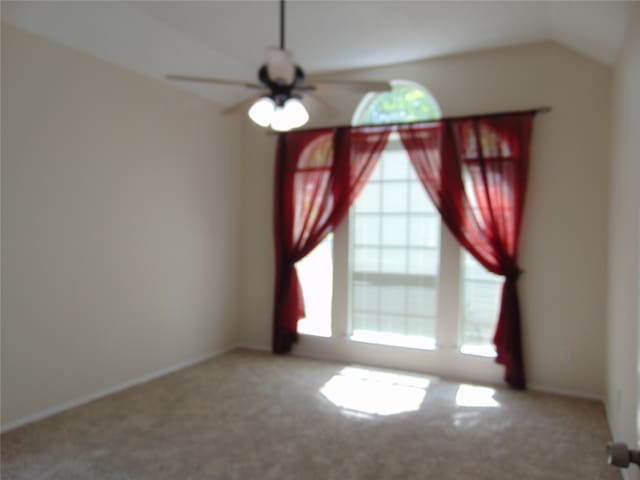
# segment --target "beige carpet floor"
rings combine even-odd
[[[2,435],[2,479],[185,479],[441,479],[619,479],[618,471],[606,464],[605,445],[609,436],[602,405],[598,402],[453,383],[416,374],[409,374],[238,350],[201,364],[74,409]]]

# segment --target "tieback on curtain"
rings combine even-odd
[[[517,266],[516,266],[506,270],[504,275],[506,279],[508,279],[517,280],[524,272],[524,270]]]

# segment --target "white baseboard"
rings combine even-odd
[[[0,428],[0,432],[4,433],[8,431],[43,419],[56,414],[79,406],[140,384],[144,383],[180,370],[203,362],[237,348],[239,348],[235,345],[218,351],[210,352],[206,354],[163,369],[99,391],[95,393],[43,410],[14,421],[4,424]]]
[[[535,384],[529,384],[527,387],[528,390],[544,393],[548,393],[553,394],[578,398],[580,398],[602,402],[605,400],[602,395],[586,392],[577,391],[568,389],[564,389]]]

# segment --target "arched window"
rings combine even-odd
[[[404,123],[425,120],[433,120],[441,118],[441,110],[435,99],[427,89],[416,83],[404,80],[394,80],[390,82],[392,87],[391,91],[378,93],[370,92],[360,102],[354,114],[352,121],[353,125],[399,123]]]
[[[389,344],[433,348],[438,344],[456,343],[463,353],[494,356],[492,341],[497,315],[502,278],[487,272],[468,252],[463,252],[460,264],[451,264],[449,252],[456,252],[460,249],[449,236],[442,236],[440,216],[419,181],[397,134],[393,135],[369,183],[351,211],[350,247],[351,257],[351,332],[354,338]],[[442,110],[433,96],[424,86],[405,80],[394,80],[389,92],[367,94],[357,107],[352,120],[353,125],[401,123],[442,119]],[[458,290],[460,321],[457,329],[437,325],[443,317],[442,312],[456,307],[449,304],[453,288]],[[447,273],[446,278],[459,278],[455,285],[442,284],[441,272]],[[470,199],[475,199],[469,176],[465,171],[465,186],[470,192]]]
[[[351,209],[347,235],[329,236],[309,255],[299,262],[297,267],[307,307],[307,318],[299,322],[299,332],[332,337],[331,318],[338,318],[338,331],[346,331],[351,340],[436,350],[441,345],[457,345],[461,352],[489,356],[495,355],[492,343],[502,279],[486,271],[475,259],[465,252],[460,257],[460,248],[454,238],[443,231],[440,216],[420,181],[397,133],[392,133],[371,178]],[[388,124],[438,120],[442,117],[442,111],[433,95],[423,86],[406,80],[394,80],[390,91],[367,94],[360,102],[352,118],[352,125]],[[334,279],[333,259],[334,247],[340,258],[346,258],[348,251],[348,294],[333,291],[333,285],[345,285],[345,279]],[[456,311],[460,314],[460,322],[450,322]],[[465,174],[465,187],[472,191],[469,177]],[[347,274],[347,266],[334,271]],[[332,302],[339,311],[331,313]]]

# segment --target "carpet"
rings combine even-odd
[[[341,479],[599,479],[619,479],[619,472],[606,464],[605,445],[609,438],[603,407],[599,402],[545,394],[455,383],[424,375],[259,353],[247,350],[238,350],[1,435],[1,476],[3,480],[146,479]]]

